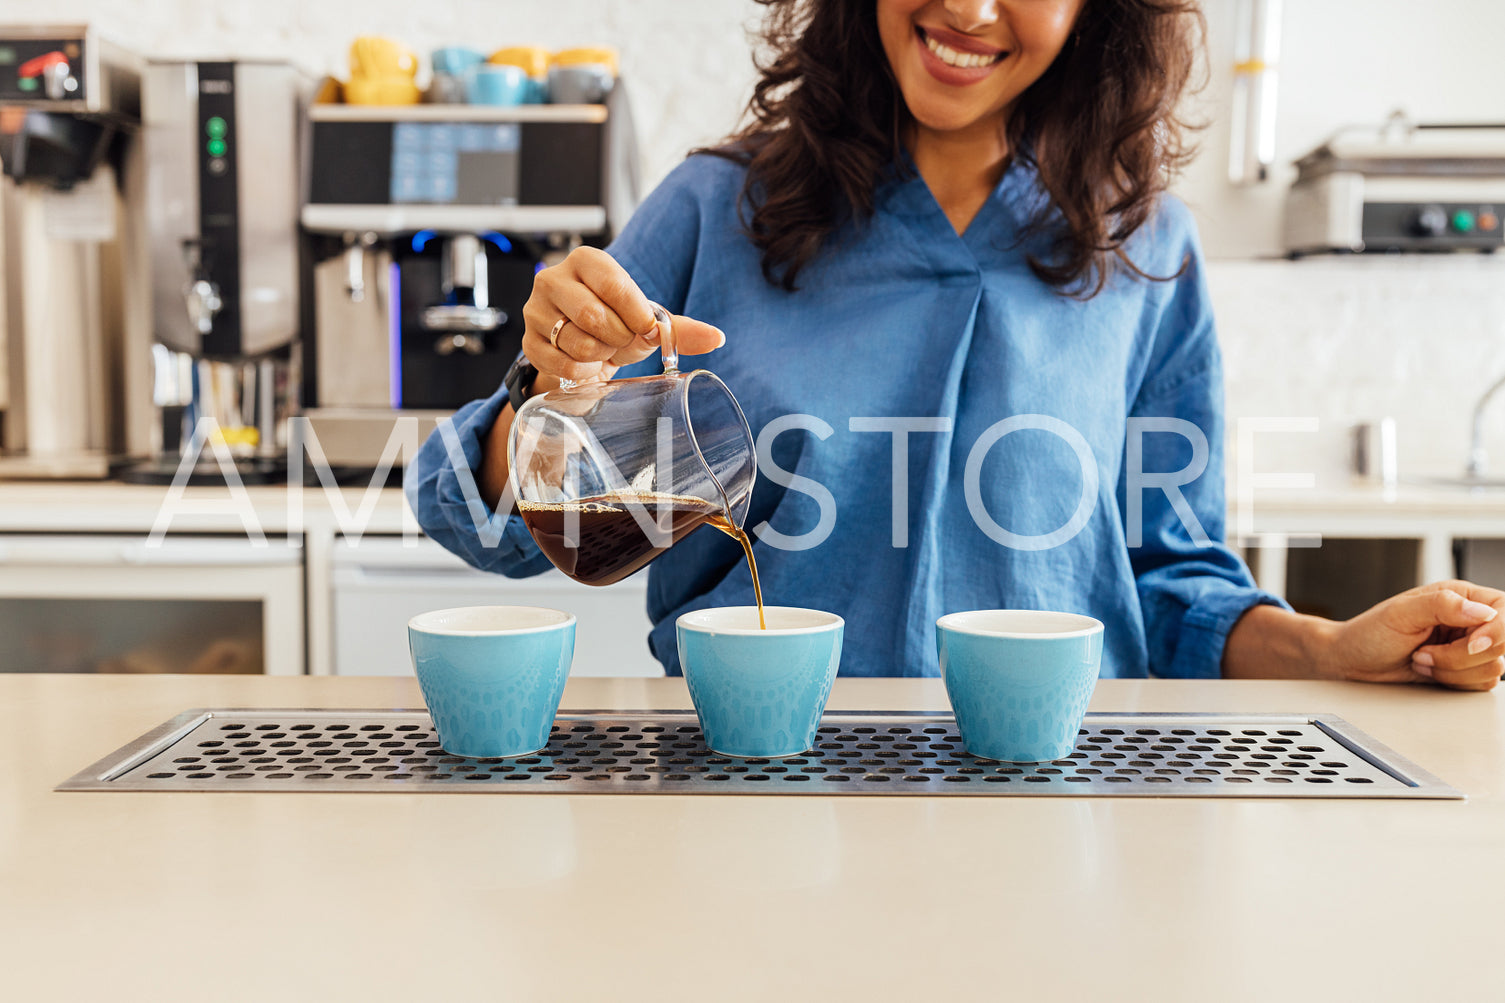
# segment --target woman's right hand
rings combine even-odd
[[[562,378],[578,382],[610,380],[619,368],[642,360],[658,350],[659,330],[649,301],[622,266],[601,249],[584,246],[573,249],[563,261],[536,274],[531,295],[523,309],[525,331],[522,346],[527,358],[541,373],[531,391],[537,394],[554,389]],[[725,336],[718,328],[690,318],[675,315],[672,321],[677,350],[681,355],[701,355],[725,344]],[[552,345],[548,335],[561,318],[567,319]]]

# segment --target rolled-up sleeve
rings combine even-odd
[[[551,567],[518,517],[498,514],[481,499],[474,472],[481,464],[484,440],[508,400],[504,387],[486,399],[472,402],[459,409],[451,419],[442,420],[404,472],[404,494],[421,527],[431,538],[475,567],[517,579],[539,573]]]
[[[1119,483],[1129,552],[1144,620],[1150,674],[1163,677],[1219,678],[1225,641],[1236,621],[1254,605],[1287,606],[1281,599],[1258,588],[1242,558],[1227,545],[1221,360],[1208,299],[1201,277],[1200,259],[1194,250],[1160,318],[1161,334],[1143,384],[1130,412],[1125,478],[1143,472],[1135,484]],[[1182,484],[1171,483],[1191,474],[1197,463],[1201,437],[1206,463],[1197,477]],[[1126,496],[1129,488],[1137,491],[1138,505]],[[1171,475],[1157,483],[1154,475]]]

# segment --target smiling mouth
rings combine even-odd
[[[965,52],[944,44],[928,34],[923,27],[915,26],[921,41],[938,59],[950,66],[962,69],[974,69],[990,66],[1002,60],[1008,53],[1004,51],[985,53]]]

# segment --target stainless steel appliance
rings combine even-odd
[[[150,449],[148,356],[149,308],[146,301],[144,234],[139,215],[142,174],[139,143],[140,63],[134,55],[98,37],[87,25],[0,26],[0,226],[2,233],[0,284],[0,477],[105,477],[113,460],[124,454],[146,455]]]
[[[634,148],[624,91],[618,86],[606,105],[449,106],[427,105],[393,108],[319,104],[311,107],[310,195],[301,217],[310,242],[314,322],[305,339],[305,413],[326,457],[334,465],[376,467],[399,418],[416,418],[424,435],[436,419],[469,400],[493,393],[521,347],[522,310],[538,268],[582,241],[604,244],[635,207]]]
[[[300,151],[303,107],[310,81],[290,63],[245,61],[151,61],[146,68],[143,87],[146,221],[150,237],[155,376],[154,399],[160,419],[160,451],[157,460],[125,471],[126,480],[149,481],[172,479],[185,452],[198,454],[197,480],[223,477],[216,460],[191,439],[205,417],[236,459],[242,479],[280,479],[285,469],[286,422],[297,406],[301,292],[300,287],[298,213],[302,198]]]
[[[1297,162],[1298,176],[1287,196],[1284,215],[1284,245],[1289,256],[1328,252],[1471,251],[1493,252],[1505,242],[1505,125],[1413,124],[1396,115],[1382,129],[1343,129]]]
[[[920,711],[825,711],[818,748],[803,756],[769,760],[709,755],[694,709],[623,712],[564,712],[557,715],[553,741],[536,756],[477,763],[440,750],[429,714],[420,710],[262,710],[201,708],[182,712],[60,784],[59,791],[355,791],[415,794],[465,787],[468,793],[834,796],[1062,797],[1335,798],[1461,799],[1467,795],[1332,714],[1087,713],[1072,758],[1054,762],[1004,763],[961,754],[963,743],[953,714]],[[342,772],[321,758],[339,750],[329,738],[342,733],[363,735],[358,767]],[[287,766],[303,758],[321,764],[302,771]],[[1264,737],[1263,747],[1245,739]]]

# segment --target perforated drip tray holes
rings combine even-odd
[[[1463,798],[1462,794],[1336,717],[1323,715],[1088,714],[1072,755],[1051,763],[1012,764],[976,758],[965,752],[952,715],[909,712],[827,712],[814,749],[793,759],[741,759],[716,755],[706,748],[693,710],[560,714],[547,748],[536,755],[509,759],[469,759],[448,755],[440,746],[427,713],[421,710],[200,710],[187,711],[59,785],[57,791],[506,792],[596,794],[994,795],[1417,798]]]

